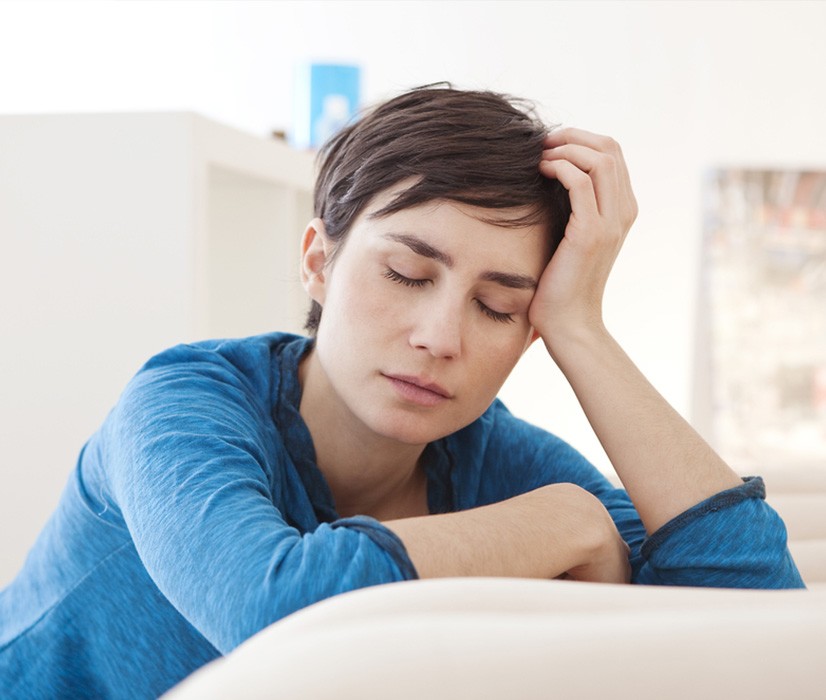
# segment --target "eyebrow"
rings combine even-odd
[[[455,265],[452,257],[415,236],[402,233],[386,233],[383,237],[403,244],[417,254],[441,263],[450,269]],[[533,277],[526,275],[496,271],[484,271],[480,277],[485,280],[493,282],[509,288],[518,289],[536,289],[538,282]]]
[[[414,236],[400,233],[389,233],[384,235],[385,238],[396,241],[405,245],[417,254],[437,261],[449,268],[454,266],[453,258],[447,254],[435,248],[429,244]]]
[[[485,280],[494,282],[506,287],[517,289],[535,289],[538,283],[534,278],[526,275],[493,271],[486,271],[480,276]]]

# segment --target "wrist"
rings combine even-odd
[[[576,357],[592,348],[605,347],[607,342],[612,338],[601,318],[593,318],[588,320],[572,320],[560,319],[538,331],[548,352],[557,362],[569,356]]]

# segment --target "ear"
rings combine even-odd
[[[309,296],[323,307],[325,296],[325,290],[326,278],[325,273],[329,253],[332,248],[328,239],[323,221],[319,218],[314,218],[307,226],[302,237],[301,250],[301,264],[300,271],[302,283]]]
[[[540,338],[540,333],[535,329],[531,327],[531,332],[525,345],[522,352],[524,354],[528,349],[536,340]]]

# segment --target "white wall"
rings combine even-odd
[[[826,168],[826,97],[822,86],[826,81],[826,3],[774,2],[510,2],[238,2],[0,3],[0,113],[148,110],[191,110],[259,135],[290,127],[292,67],[302,60],[352,61],[362,64],[365,96],[369,102],[414,85],[446,79],[464,87],[486,87],[534,98],[549,119],[608,133],[622,141],[642,211],[608,289],[607,315],[611,328],[652,381],[681,412],[688,413],[691,394],[692,349],[700,226],[700,185],[703,169],[719,164],[808,166]],[[563,381],[539,350],[532,350],[504,393],[515,412],[558,431],[603,467],[606,461]],[[7,338],[2,328],[21,300],[1,299],[0,308],[2,343],[25,343],[25,338]],[[0,462],[0,510],[19,497]],[[72,464],[35,466],[61,485]],[[17,400],[0,390],[0,403]],[[76,338],[74,342],[94,344],[95,338]],[[17,458],[0,449],[8,464]],[[33,538],[35,533],[17,533],[18,538]],[[70,270],[72,250],[63,259]],[[80,446],[86,435],[71,436]]]

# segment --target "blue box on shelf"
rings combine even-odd
[[[336,132],[351,120],[358,110],[360,102],[360,67],[352,65],[324,64],[306,64],[298,67],[296,72],[293,128],[290,143],[297,148],[317,148]]]

